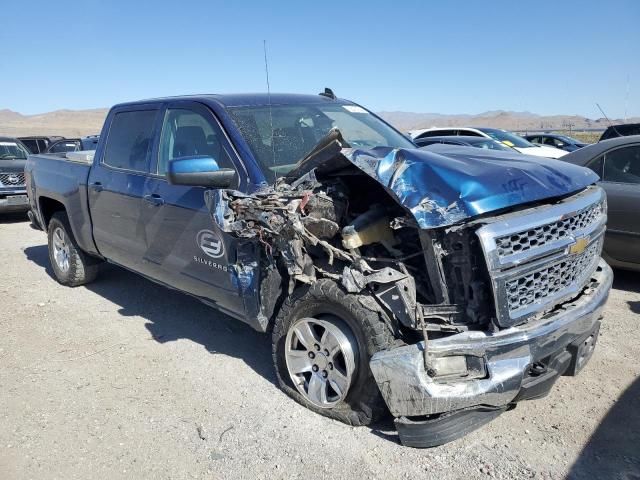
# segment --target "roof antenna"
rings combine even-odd
[[[270,90],[270,86],[268,65],[266,44],[266,40],[263,40],[263,47],[265,68],[266,80],[268,97],[269,113],[270,120],[271,138],[272,158],[272,162],[275,166],[276,162],[275,153],[274,137],[274,133],[272,111],[272,107]]]
[[[611,121],[603,110],[597,102],[596,105],[602,114],[608,122],[610,127],[615,131],[618,136],[623,136],[617,130]]]
[[[321,96],[327,97],[334,100],[336,99],[336,97],[334,93],[331,88],[325,87],[324,92],[319,93],[320,97]]]

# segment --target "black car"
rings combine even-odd
[[[25,183],[25,179],[24,168],[29,151],[19,140],[9,137],[0,137],[0,213],[14,212],[19,211],[27,211],[29,207]]]
[[[607,128],[603,133],[599,141],[601,141],[613,138],[627,136],[640,135],[640,123],[636,123],[634,124],[630,124],[612,125]]]
[[[535,144],[546,145],[567,151],[572,152],[589,144],[586,143],[568,136],[556,134],[533,134],[524,136],[525,139]]]
[[[494,150],[514,152],[514,149],[492,139],[483,137],[473,136],[434,136],[432,137],[418,138],[412,141],[419,147],[425,147],[436,144],[443,144],[465,146]]]
[[[30,136],[28,137],[18,137],[17,139],[21,141],[24,146],[26,146],[30,153],[37,154],[46,152],[49,147],[55,142],[65,138],[61,136]]]
[[[92,135],[87,137],[66,139],[60,140],[50,145],[46,151],[46,153],[63,153],[79,151],[95,150],[97,147],[99,135]]]
[[[603,257],[614,267],[640,271],[640,216],[637,209],[640,204],[640,135],[605,140],[585,147],[565,156],[561,160],[590,168],[601,177],[600,185],[606,190],[608,205],[608,218]]]

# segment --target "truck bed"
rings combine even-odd
[[[56,154],[36,154],[29,155],[25,166],[25,173],[27,190],[32,211],[39,212],[43,218],[38,218],[39,223],[45,230],[48,224],[47,211],[47,204],[57,202],[65,206],[74,235],[78,243],[84,250],[92,253],[97,251],[93,242],[91,218],[89,214],[88,201],[87,182],[91,166],[88,161],[76,158],[69,158]]]

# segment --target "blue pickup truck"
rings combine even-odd
[[[543,397],[561,375],[576,375],[592,355],[613,273],[600,257],[607,215],[606,198],[593,171],[558,161],[514,154],[491,158],[470,147],[447,155],[417,149],[411,141],[368,110],[327,91],[319,95],[210,95],[154,99],[117,105],[108,114],[95,152],[68,154],[69,158],[44,154],[29,156],[25,170],[32,221],[47,233],[52,270],[60,283],[74,287],[94,280],[103,261],[120,265],[159,283],[191,295],[262,332],[271,332],[276,377],[286,394],[317,413],[354,425],[366,425],[391,412],[402,444],[419,447],[440,445],[479,427],[522,400]]]

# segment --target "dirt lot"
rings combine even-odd
[[[369,429],[349,427],[311,413],[286,397],[274,384],[268,338],[184,295],[165,289],[117,267],[106,267],[97,281],[87,287],[65,288],[54,282],[48,263],[45,234],[31,229],[21,218],[4,218],[0,223],[0,479],[173,478],[439,478],[609,478],[640,479],[640,384],[638,358],[640,306],[640,275],[618,272],[596,353],[579,378],[563,377],[546,399],[521,404],[486,427],[449,445],[427,451],[400,447],[390,422]]]

